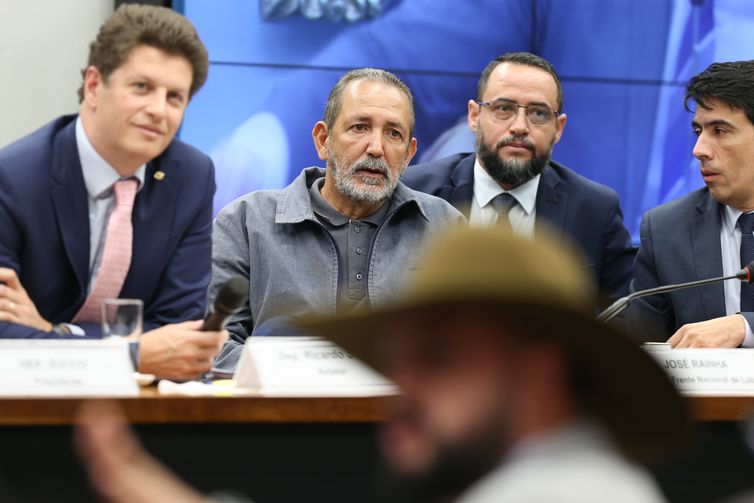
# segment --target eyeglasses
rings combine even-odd
[[[511,100],[499,99],[491,102],[476,101],[480,107],[488,107],[496,120],[503,121],[510,119],[516,114],[519,108],[524,108],[527,117],[531,124],[539,126],[544,125],[560,114],[551,110],[548,106],[539,104],[525,105],[521,105]]]

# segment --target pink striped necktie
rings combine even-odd
[[[103,252],[98,274],[95,283],[81,308],[74,318],[72,323],[89,322],[100,323],[102,318],[101,307],[104,300],[108,298],[118,298],[130,266],[132,255],[133,228],[131,218],[134,201],[138,186],[138,180],[134,178],[117,181],[113,186],[115,201],[115,206],[109,218],[105,238]]]

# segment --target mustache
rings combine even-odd
[[[523,137],[518,138],[514,136],[508,136],[503,138],[498,142],[496,146],[496,150],[514,143],[520,144],[529,150],[534,153],[535,151],[535,147],[533,143],[527,138]]]
[[[350,171],[354,173],[360,170],[368,170],[378,172],[384,175],[388,175],[389,167],[384,160],[379,158],[370,157],[365,159],[358,161],[352,165]]]

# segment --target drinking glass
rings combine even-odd
[[[102,305],[102,328],[103,338],[136,338],[141,335],[142,329],[142,320],[143,304],[141,300],[137,299],[105,299]]]

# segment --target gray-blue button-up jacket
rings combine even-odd
[[[249,335],[287,335],[292,333],[284,321],[289,317],[315,312],[334,313],[337,307],[338,289],[341,283],[340,258],[336,247],[326,230],[317,220],[312,208],[309,190],[313,182],[324,175],[324,169],[313,167],[305,169],[287,188],[252,192],[232,202],[217,215],[213,227],[212,279],[208,291],[209,307],[225,280],[238,275],[248,278],[250,283],[249,300],[246,306],[229,320],[227,327],[230,337],[216,359],[216,367],[229,370],[234,369],[240,356],[242,346]],[[419,265],[422,247],[428,236],[463,221],[463,216],[448,203],[439,198],[415,191],[399,182],[393,196],[397,204],[376,232],[370,249],[367,294],[370,305],[376,307],[384,305],[394,297]]]

